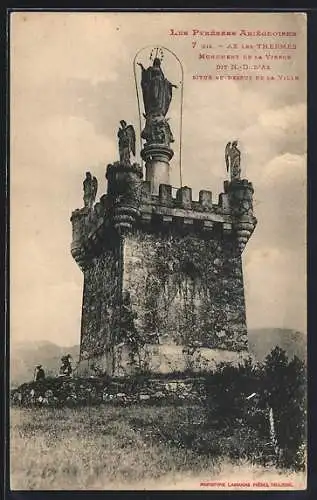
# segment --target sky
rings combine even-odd
[[[176,85],[169,115],[175,139],[171,179],[172,186],[179,187],[181,149],[183,185],[191,186],[196,199],[200,189],[211,189],[216,203],[226,177],[224,149],[227,142],[238,138],[242,159],[242,175],[253,183],[255,191],[254,207],[258,225],[243,254],[247,323],[249,328],[275,327],[296,329],[306,333],[306,21],[305,14],[159,13],[110,13],[21,12],[11,14],[10,72],[11,76],[10,149],[10,270],[11,338],[12,342],[47,340],[65,346],[79,343],[83,276],[70,254],[72,211],[83,206],[82,184],[86,171],[90,170],[98,179],[98,198],[106,191],[105,171],[107,164],[118,159],[117,131],[121,118],[133,124],[139,138],[139,117],[133,61],[137,52],[141,50],[136,60],[148,66],[150,50],[143,47],[160,45],[174,52],[182,63],[183,77],[179,63],[165,50],[162,65],[166,75]],[[241,43],[281,43],[281,37],[223,37],[192,35],[192,29],[205,31],[220,30],[295,31],[297,37],[289,37],[285,42],[297,44],[294,50],[265,50],[260,53],[291,54],[291,60],[273,61],[272,66],[275,74],[299,75],[299,80],[263,81],[194,80],[192,75],[217,74],[216,62],[199,59],[199,53],[220,54],[259,54],[253,48],[241,49]],[[181,81],[183,85],[182,136],[180,140]],[[190,35],[171,35],[171,30],[188,31]],[[239,49],[227,48],[232,42],[240,44]],[[203,44],[214,45],[209,49],[202,49]],[[139,74],[136,70],[139,94]]]

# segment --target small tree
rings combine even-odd
[[[282,451],[282,461],[285,466],[291,466],[296,469],[300,469],[304,467],[304,456],[300,451],[305,440],[306,436],[306,372],[304,363],[296,356],[289,362],[285,351],[277,347],[265,358],[263,384],[263,392],[266,403],[273,411],[275,429],[278,446]]]

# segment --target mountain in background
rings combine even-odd
[[[249,350],[258,361],[263,361],[267,355],[274,347],[278,346],[285,351],[289,359],[292,359],[295,355],[303,361],[306,362],[307,355],[306,351],[307,347],[307,336],[301,332],[295,330],[279,328],[260,328],[258,329],[250,329],[248,332]]]
[[[79,346],[77,345],[70,347],[62,347],[48,341],[40,341],[36,342],[26,342],[14,343],[11,345],[10,366],[10,386],[15,387],[23,383],[33,379],[34,369],[37,364],[42,364],[45,370],[46,376],[54,376],[58,374],[61,362],[61,357],[67,354],[71,354],[74,364],[78,361],[79,353]],[[276,345],[285,350],[290,360],[295,355],[306,362],[306,336],[302,333],[291,329],[271,328],[263,328],[261,329],[251,329],[248,334],[249,340],[249,349],[251,354],[259,361],[263,361],[267,355]]]
[[[48,341],[34,341],[30,342],[21,342],[11,344],[10,353],[10,386],[15,387],[21,384],[21,383],[33,380],[35,365],[42,364],[47,376],[54,376],[58,374],[61,363],[61,356],[68,354],[72,356],[74,364],[76,363],[79,357],[79,345],[68,347],[62,347]]]

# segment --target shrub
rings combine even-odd
[[[207,395],[206,403],[208,414],[208,419],[210,424],[218,422],[220,426],[230,425],[236,420],[244,416],[246,409],[246,397],[253,392],[258,391],[260,373],[257,367],[252,362],[249,358],[244,364],[240,364],[236,367],[232,365],[223,363],[218,366],[217,370],[211,373],[205,377],[206,396]]]
[[[225,364],[220,365],[217,370],[205,377],[207,424],[212,429],[226,429],[233,434],[235,429],[247,428],[255,449],[261,441],[269,443],[262,453],[263,459],[275,452],[275,459],[280,465],[299,470],[303,469],[305,465],[306,415],[306,373],[304,363],[296,357],[289,361],[285,352],[277,346],[269,354],[262,365],[254,365],[250,359],[236,367],[231,365]],[[273,416],[275,437],[270,427],[269,416],[269,409],[273,409]],[[253,398],[248,399],[248,395],[254,394]]]

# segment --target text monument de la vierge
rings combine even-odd
[[[247,179],[241,179],[240,154],[237,141],[229,142],[225,148],[225,164],[231,179],[224,181],[224,192],[219,195],[218,203],[213,203],[211,191],[201,190],[197,201],[192,200],[192,188],[180,186],[174,197],[170,180],[171,161],[174,153],[171,145],[175,142],[167,114],[178,88],[167,79],[162,68],[162,59],[157,54],[146,69],[140,62],[137,67],[142,89],[144,122],[141,136],[143,143],[141,156],[145,164],[145,181],[143,168],[130,158],[136,154],[136,136],[134,127],[121,120],[118,132],[119,160],[106,166],[107,191],[96,203],[97,179],[88,172],[84,184],[84,207],[73,211],[71,218],[73,233],[71,253],[84,275],[80,355],[80,366],[89,370],[89,365],[111,375],[128,374],[140,369],[161,372],[186,370],[186,355],[199,353],[206,361],[233,359],[248,353],[248,342],[241,254],[257,223],[253,210],[253,186]]]

